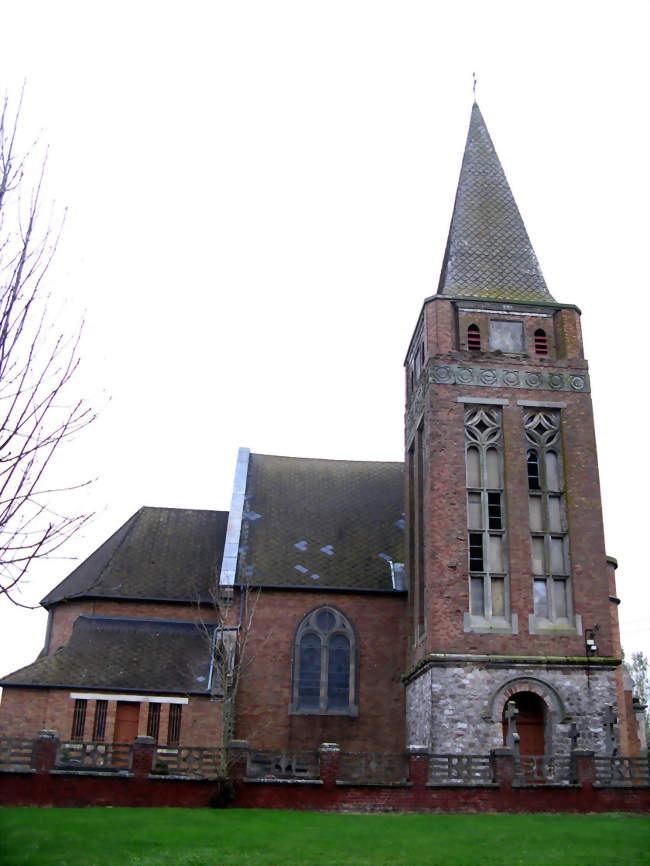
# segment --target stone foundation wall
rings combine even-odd
[[[615,668],[591,668],[588,679],[584,667],[545,667],[534,665],[495,666],[484,663],[467,661],[456,664],[433,665],[406,685],[407,717],[407,744],[425,744],[430,751],[440,753],[467,753],[482,754],[503,744],[502,715],[504,704],[515,692],[532,691],[544,700],[547,709],[545,753],[568,754],[571,747],[569,736],[570,723],[575,723],[580,735],[578,747],[602,753],[608,753],[609,743],[604,714],[608,705],[616,706]]]

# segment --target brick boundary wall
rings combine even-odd
[[[574,751],[577,782],[570,785],[546,784],[517,786],[513,754],[507,749],[494,750],[492,760],[495,782],[479,785],[436,785],[427,782],[428,755],[416,746],[409,751],[409,781],[397,783],[351,783],[338,780],[340,748],[335,744],[322,744],[320,751],[321,779],[246,779],[246,744],[242,743],[231,767],[235,794],[229,805],[240,808],[292,809],[346,812],[512,812],[522,813],[545,812],[650,812],[650,786],[608,787],[595,783],[595,768],[593,752]],[[150,776],[155,746],[150,738],[139,738],[134,745],[130,772],[114,776],[99,772],[54,770],[59,740],[49,732],[34,741],[30,768],[22,771],[0,771],[0,806],[148,806],[203,807],[223,805],[223,792],[220,782],[213,780]]]

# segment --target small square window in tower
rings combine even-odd
[[[516,321],[490,320],[489,325],[489,345],[490,351],[497,351],[520,354],[525,352],[525,346],[524,327],[522,322]]]

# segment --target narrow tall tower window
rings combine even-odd
[[[537,329],[534,335],[535,353],[539,356],[548,356],[548,343],[546,334],[543,329]]]
[[[418,456],[417,471],[417,560],[416,567],[418,594],[418,618],[417,637],[422,636],[426,630],[425,603],[426,599],[425,586],[424,524],[425,456],[425,445],[424,426],[422,422],[417,431],[417,452]]]
[[[480,331],[477,325],[473,324],[467,328],[467,346],[469,350],[480,351],[481,347],[481,342]]]
[[[509,588],[507,584],[507,561],[505,509],[503,479],[502,432],[501,413],[499,409],[471,407],[465,410],[467,513],[470,590],[470,616],[486,620],[506,620],[509,608]]]
[[[531,539],[531,564],[533,580],[535,618],[557,623],[570,622],[572,611],[568,558],[568,537],[563,470],[561,456],[560,416],[558,412],[548,411],[534,411],[526,414],[524,422],[526,439],[529,446],[527,457],[529,489],[529,508]]]

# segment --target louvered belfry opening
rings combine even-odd
[[[548,343],[546,334],[543,329],[537,329],[534,336],[535,344],[535,354],[541,356],[548,356]]]
[[[481,347],[480,331],[477,325],[473,324],[468,327],[467,334],[467,345],[469,350],[480,351]]]

